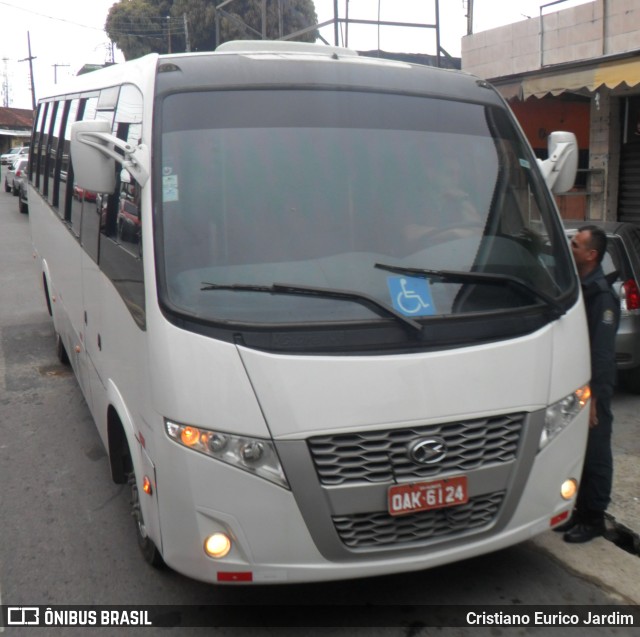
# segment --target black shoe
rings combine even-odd
[[[570,543],[585,543],[597,537],[604,535],[605,529],[604,523],[592,524],[588,524],[584,522],[578,522],[571,530],[567,531],[563,537],[564,541]]]
[[[552,529],[554,532],[565,533],[569,531],[575,527],[580,521],[579,515],[575,511],[569,519],[565,522],[557,526]]]

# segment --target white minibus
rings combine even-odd
[[[131,485],[137,539],[147,561],[210,583],[286,583],[343,579],[419,570],[487,553],[525,540],[564,521],[573,507],[586,441],[589,392],[589,347],[579,283],[551,192],[572,187],[577,148],[570,132],[551,135],[549,159],[537,161],[502,97],[484,81],[462,73],[360,56],[345,48],[276,42],[233,42],[212,53],[151,55],[80,76],[39,101],[30,159],[29,209],[32,237],[61,360],[71,364],[108,453],[112,480]]]

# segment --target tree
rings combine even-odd
[[[109,37],[124,54],[125,59],[132,59],[154,51],[163,53],[168,51],[165,33],[169,11],[171,6],[170,2],[162,2],[143,0],[122,0],[112,6],[108,13],[105,28]]]
[[[152,52],[164,53],[185,51],[187,44],[185,33],[187,33],[191,51],[213,51],[218,44],[216,36],[218,31],[220,43],[234,39],[261,39],[263,31],[263,0],[233,0],[221,9],[216,9],[216,5],[222,4],[222,0],[121,0],[111,7],[106,20],[105,29],[109,37],[124,54],[125,59],[131,59]],[[266,0],[266,39],[277,39],[315,25],[318,21],[313,0]],[[317,37],[317,31],[313,30],[293,38],[299,41],[313,42]]]

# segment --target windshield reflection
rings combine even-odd
[[[532,158],[520,142],[503,112],[482,106],[386,95],[373,116],[358,118],[352,103],[359,96],[327,94],[328,108],[346,105],[332,120],[309,111],[308,96],[300,97],[299,116],[279,119],[272,111],[284,103],[282,94],[259,93],[246,114],[248,124],[225,127],[225,116],[214,117],[205,113],[230,113],[239,97],[233,94],[174,95],[165,100],[166,123],[162,141],[161,227],[163,275],[170,304],[192,315],[218,320],[258,323],[361,321],[377,318],[361,303],[347,303],[315,295],[251,294],[240,286],[271,286],[275,283],[356,292],[404,314],[420,318],[521,308],[561,296],[568,287],[566,247],[553,239],[557,235],[547,202],[531,169]],[[406,277],[374,267],[377,262],[405,268],[491,273],[520,280],[523,286],[495,286],[478,279],[474,284],[427,277],[425,283],[409,282],[423,297],[414,314],[398,301],[395,290],[408,288]],[[203,294],[200,289],[202,281],[216,285],[215,294]],[[270,126],[258,124],[267,112]]]

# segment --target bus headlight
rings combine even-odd
[[[181,445],[261,477],[285,488],[290,488],[277,454],[275,447],[271,441],[256,438],[244,437],[181,424],[165,419],[165,429],[170,438]]]
[[[541,435],[539,445],[539,450],[543,448],[567,426],[571,423],[580,412],[589,402],[591,395],[589,385],[585,385],[559,401],[547,407],[545,415],[545,422]]]

